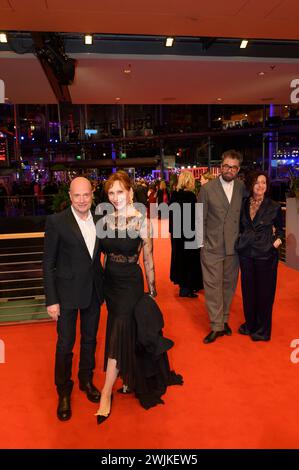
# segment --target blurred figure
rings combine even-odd
[[[150,218],[148,217],[152,216],[152,218],[156,218],[157,214],[156,208],[157,194],[157,190],[156,183],[155,185],[154,183],[150,185],[147,195],[148,198],[147,203],[147,217]]]
[[[200,248],[194,249],[189,249],[185,246],[186,242],[190,242],[194,240],[194,236],[191,238],[186,236],[184,232],[184,227],[188,227],[190,231],[195,231],[195,220],[196,198],[194,191],[195,185],[195,180],[191,172],[186,171],[181,173],[178,180],[177,191],[173,192],[171,200],[171,204],[176,203],[180,204],[181,214],[179,223],[181,224],[180,231],[181,235],[179,239],[175,237],[175,224],[178,223],[171,210],[169,232],[170,230],[172,248],[171,257],[170,278],[172,282],[180,286],[179,297],[197,298],[196,292],[203,288],[202,274],[200,262]]]
[[[148,197],[147,194],[148,190],[146,182],[142,179],[143,180],[138,181],[134,191],[135,201],[144,205],[145,207],[147,204]]]
[[[157,192],[157,200],[158,206],[162,203],[164,203],[169,204],[170,200],[170,196],[169,191],[167,188],[166,183],[163,179],[160,183],[159,188]],[[158,218],[161,219],[161,213],[158,209]]]
[[[8,194],[6,189],[3,183],[0,180],[0,216],[5,216],[6,199]]]
[[[209,182],[209,181],[214,179],[215,177],[211,172],[207,171],[206,172],[202,174],[200,178],[200,182],[201,186],[202,186]]]

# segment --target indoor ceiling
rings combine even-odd
[[[109,2],[96,0],[85,0],[83,9],[81,0],[0,0],[1,31],[54,31],[74,34],[63,34],[67,55],[77,60],[74,82],[68,88],[73,103],[111,104],[115,103],[132,104],[206,104],[269,103],[290,104],[290,81],[299,77],[299,57],[298,42],[288,42],[280,40],[299,40],[297,15],[299,11],[298,0],[239,0],[206,2],[190,0],[151,1],[150,5],[141,4],[135,0]],[[36,56],[31,52],[17,55],[10,47],[0,47],[0,78],[5,81],[7,101],[14,103],[56,103],[57,99]],[[83,33],[96,33],[93,47],[83,46]],[[164,48],[163,39],[168,35],[177,37],[173,48]],[[241,53],[238,40],[243,38],[254,39]],[[210,43],[204,42],[208,38],[222,38]],[[260,42],[259,38],[277,40]],[[118,35],[131,35],[124,38]]]

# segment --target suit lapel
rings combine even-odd
[[[232,206],[234,203],[236,198],[237,198],[239,191],[239,187],[238,180],[235,179],[234,182],[232,196],[230,205]]]
[[[261,204],[259,209],[256,214],[252,222],[254,226],[258,225],[258,224],[262,223],[262,221],[263,215],[267,207],[268,203],[268,199],[266,198],[265,197]]]

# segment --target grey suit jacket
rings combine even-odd
[[[203,243],[204,249],[210,252],[227,255],[232,255],[236,253],[234,246],[239,233],[240,213],[242,201],[245,194],[245,188],[243,182],[234,179],[234,185],[231,203],[229,203],[219,178],[215,178],[201,188],[198,201],[203,203]]]

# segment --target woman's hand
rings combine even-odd
[[[277,250],[279,247],[282,243],[281,238],[280,240],[279,238],[275,240],[273,244],[273,245]]]

